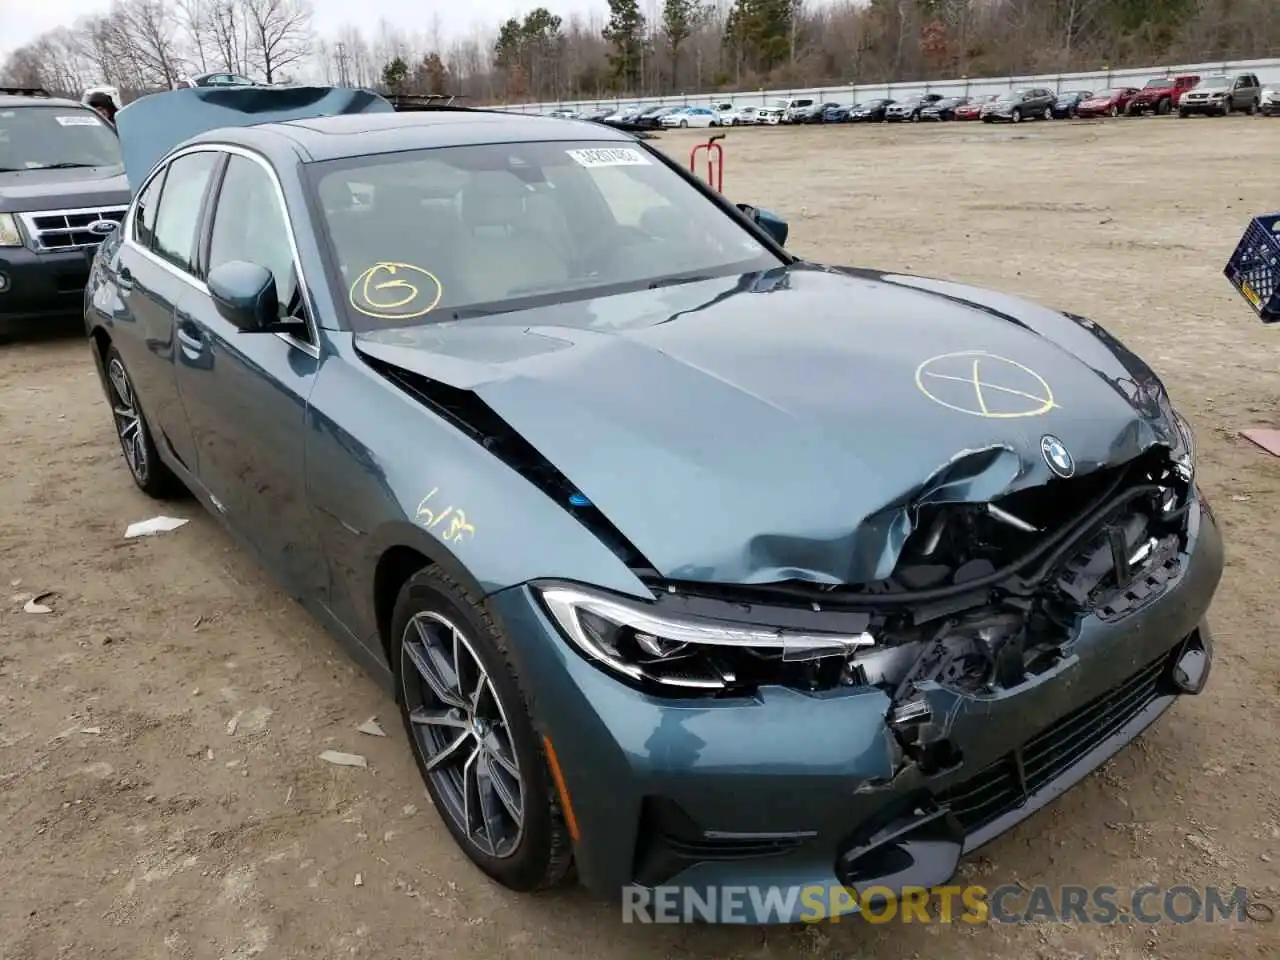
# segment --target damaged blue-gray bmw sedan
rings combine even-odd
[[[479,869],[517,891],[546,888],[570,875],[615,898],[624,888],[809,885],[860,892],[946,883],[962,857],[1060,795],[1208,679],[1212,648],[1205,617],[1224,568],[1221,535],[1195,481],[1194,435],[1151,368],[1092,322],[989,291],[924,278],[809,263],[788,253],[780,219],[730,202],[645,142],[598,124],[451,107],[399,115],[375,95],[336,89],[180,89],[137,100],[117,118],[134,196],[122,226],[98,251],[86,293],[86,325],[130,474],[148,495],[189,489],[398,699],[408,740],[443,824]]]

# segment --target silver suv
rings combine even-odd
[[[1226,116],[1233,112],[1245,112],[1253,116],[1258,112],[1261,95],[1261,85],[1257,77],[1250,73],[1231,75],[1210,75],[1205,77],[1194,87],[1184,93],[1179,101],[1178,114],[1183,118],[1196,114]]]

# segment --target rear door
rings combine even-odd
[[[307,312],[287,211],[270,162],[254,153],[226,148],[226,159],[204,227],[199,263],[203,277],[232,260],[259,264],[272,272],[288,333],[241,332],[220,313],[207,293],[194,299],[177,327],[181,348],[177,370],[178,389],[189,416],[199,460],[199,478],[230,525],[298,595],[323,601],[327,593],[327,570],[319,549],[305,483],[305,412],[320,363],[319,336]]]
[[[218,154],[202,150],[178,156],[161,169],[144,185],[127,224],[116,267],[116,283],[126,310],[115,318],[117,348],[122,352],[143,411],[157,438],[191,472],[195,473],[196,457],[190,425],[179,397],[176,380],[177,321],[183,306],[202,286],[194,271],[197,226]]]

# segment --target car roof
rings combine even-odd
[[[287,143],[305,163],[443,147],[545,141],[601,141],[630,142],[637,139],[630,134],[587,121],[493,111],[444,109],[407,113],[376,113],[333,116],[212,130],[193,138],[189,143],[218,142],[240,145],[273,154]]]
[[[78,101],[63,98],[40,96],[14,95],[0,94],[0,108],[7,109],[25,106],[50,106],[68,109],[72,108],[82,110],[90,109]]]

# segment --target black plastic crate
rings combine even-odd
[[[1228,262],[1223,273],[1255,310],[1264,323],[1280,322],[1280,212],[1253,218]]]

